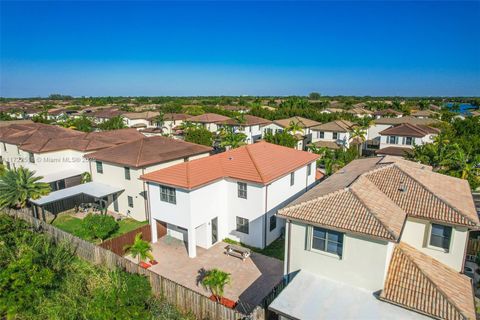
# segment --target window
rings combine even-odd
[[[324,134],[326,134],[322,131],[318,131],[317,134],[317,138],[322,139],[324,139]]]
[[[132,208],[133,208],[133,197],[129,196],[127,196],[128,206]]]
[[[160,200],[164,202],[167,202],[172,204],[176,204],[176,190],[173,188],[165,186],[160,186]]]
[[[238,192],[238,197],[240,198],[247,199],[247,184],[242,182],[237,182]]]
[[[277,219],[276,215],[272,215],[270,218],[270,231],[274,231],[272,230],[276,229],[277,223]]]
[[[308,164],[307,169],[307,176],[310,176],[311,175],[311,171],[312,167],[311,169],[312,164],[310,164],[312,163]]]
[[[3,148],[5,152],[7,151],[6,146],[5,142],[4,144],[3,142]]]
[[[450,243],[452,231],[452,227],[436,224],[432,224],[431,229],[430,241],[430,245],[436,247],[441,248],[447,251],[449,250]]]
[[[397,144],[397,137],[395,136],[388,136],[387,139],[387,143],[392,144]]]
[[[333,132],[332,135],[334,140],[338,139],[338,133],[337,132]]]
[[[131,179],[130,172],[130,168],[128,167],[124,167],[124,172],[125,178],[126,180],[130,180]]]
[[[249,234],[249,220],[244,218],[238,217],[236,217],[236,231],[247,234]]]
[[[293,171],[290,175],[290,186],[293,186],[295,182],[295,174]]]
[[[412,145],[413,143],[413,138],[411,137],[404,137],[404,144],[407,145]]]
[[[343,235],[342,233],[316,227],[313,227],[312,241],[311,248],[315,250],[325,251],[326,252],[337,255],[341,258],[343,251]]]
[[[103,173],[103,163],[99,161],[96,161],[96,167],[97,173]]]
[[[35,158],[33,153],[29,153],[29,162],[31,163],[35,163]]]

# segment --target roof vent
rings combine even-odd
[[[229,159],[227,160],[233,160],[233,157],[231,156],[227,158]]]
[[[407,188],[403,181],[402,182],[401,180],[400,185],[398,190],[401,192],[406,192],[407,190]]]

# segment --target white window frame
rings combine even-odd
[[[241,182],[237,182],[237,194],[238,198],[245,199],[247,199],[248,195],[248,191],[247,190],[248,188],[247,183]]]
[[[245,234],[249,234],[249,219],[237,216],[236,217],[236,231]],[[243,230],[243,228],[246,228],[246,230]]]
[[[310,226],[309,227],[308,232],[309,230],[308,241],[309,239],[308,249],[313,252],[322,254],[331,257],[341,260],[345,255],[345,233],[320,227]],[[342,251],[341,255],[336,254],[338,253],[333,253],[326,250],[318,249],[313,247],[314,229],[316,228],[325,231],[325,233],[326,239],[324,239],[325,243],[325,248],[329,247],[328,246],[328,233],[338,233],[342,235],[342,247],[341,251]],[[338,243],[340,242],[330,241],[333,242]]]
[[[160,185],[160,201],[172,204],[176,204],[176,189],[171,187]]]
[[[441,251],[446,253],[450,252],[451,247],[452,245],[454,234],[454,229],[452,226],[436,223],[430,223],[429,226],[427,243],[427,247],[431,249]],[[436,225],[444,227],[450,228],[451,231],[450,236],[448,248],[439,247],[431,244],[431,240],[433,228],[433,225]]]
[[[295,172],[291,172],[290,175],[290,186],[294,186],[295,184]]]

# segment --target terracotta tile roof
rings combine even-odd
[[[200,115],[191,117],[186,119],[186,121],[204,123],[215,123],[228,120],[231,118],[225,116],[213,113],[207,113]]]
[[[395,115],[397,116],[402,115],[402,112],[394,110],[395,109],[388,108],[386,109],[374,111],[374,115],[378,116]]]
[[[413,151],[412,150],[411,148],[402,147],[398,147],[390,146],[375,151],[375,154],[380,155],[384,155],[399,156],[403,157],[407,154]]]
[[[470,279],[427,255],[402,242],[395,247],[391,260],[385,284],[379,299],[440,319],[476,319],[473,290]]]
[[[156,111],[147,111],[143,112],[127,112],[122,114],[122,116],[131,120],[136,120],[145,119],[145,120],[154,118],[160,114],[160,112]]]
[[[249,110],[249,107],[245,106],[233,105],[228,105],[227,106],[223,106],[219,107],[225,110],[232,111],[245,111]]]
[[[9,126],[13,124],[31,124],[34,122],[31,120],[25,120],[21,119],[23,120],[14,120],[4,121],[0,121],[0,127],[5,127]],[[0,132],[0,136],[1,138],[1,134]]]
[[[388,162],[373,158],[354,161],[279,211],[279,215],[283,217],[321,225],[330,228],[393,240],[399,239],[393,235],[398,234],[400,219],[403,226],[405,216],[409,216],[456,225],[466,226],[475,230],[480,224],[467,181],[432,172],[430,167],[426,167],[406,160],[401,160],[390,157]],[[393,232],[387,234],[365,217],[366,213],[376,216],[384,227]],[[353,201],[352,194],[357,198],[358,202]]]
[[[320,131],[345,132],[347,132],[352,130],[355,126],[355,124],[349,121],[345,120],[336,120],[334,121],[333,121],[318,125],[311,128],[311,130]]]
[[[249,181],[261,184],[267,184],[279,178],[288,173],[316,160],[319,156],[314,154],[264,142],[248,145],[211,156],[183,163],[163,169],[145,175],[140,178],[148,181],[190,189],[196,188],[214,181],[227,177],[235,179]]]
[[[426,125],[428,126],[440,123],[440,121],[435,119],[427,118],[418,118],[410,116],[402,116],[404,117],[396,118],[383,118],[375,119],[374,122],[376,124],[399,125],[397,124],[408,123],[418,125]]]
[[[401,136],[423,137],[429,134],[438,134],[441,130],[423,125],[418,125],[407,123],[403,123],[398,125],[391,127],[379,132],[380,135]]]
[[[190,117],[191,116],[186,114],[180,113],[165,113],[163,118],[165,122],[166,121],[184,121]],[[148,120],[153,120],[155,117],[151,118]]]
[[[301,117],[296,116],[291,118],[275,120],[274,123],[284,128],[286,128],[290,126],[291,122],[293,122],[296,124],[298,123],[300,127],[305,128],[309,128],[315,126],[320,125],[320,123],[316,121]]]
[[[438,113],[431,110],[419,110],[411,114],[412,116],[417,117],[430,117],[436,115],[438,115]]]
[[[245,120],[245,121],[240,123],[237,119],[230,119],[223,121],[217,122],[218,124],[236,126],[246,126],[263,125],[267,125],[273,122],[271,121],[263,118],[250,115],[245,115],[243,116]]]
[[[369,115],[373,114],[373,112],[367,109],[362,108],[358,107],[357,107],[347,110],[347,113],[356,114],[365,115]]]
[[[345,109],[337,108],[325,108],[325,112],[326,111],[333,113],[341,113],[346,111]]]
[[[91,112],[91,116],[98,118],[105,118],[107,119],[122,115],[122,114],[126,113],[124,112],[114,108],[109,108],[107,109],[99,110],[92,113]]]
[[[210,152],[212,148],[204,146],[160,136],[154,136],[152,137],[147,137],[105,149],[85,155],[85,158],[98,160],[127,166],[137,168],[165,162]]]

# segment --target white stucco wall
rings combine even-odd
[[[389,128],[393,126],[392,125],[382,124],[374,124],[368,128],[367,133],[367,139],[370,140],[376,139],[379,140],[380,135],[379,133],[384,130]]]
[[[385,276],[385,270],[389,262],[388,255],[391,254],[392,245],[385,241],[379,241],[350,234],[344,234],[344,240],[343,255],[341,259],[330,254],[316,251],[311,251],[306,248],[307,229],[307,225],[293,221],[291,225],[290,243],[291,247],[290,254],[290,272],[294,272],[300,270],[304,270],[324,276],[332,279],[375,292],[383,288]]]
[[[320,132],[322,131],[313,130],[312,133],[312,142],[321,141],[331,141],[336,142],[338,141],[345,142],[345,147],[349,148],[350,138],[350,133],[348,132],[337,132],[337,139],[333,139],[333,132],[331,131],[323,131],[324,133],[324,137],[320,139]]]
[[[401,241],[403,241],[411,245],[421,251],[427,254],[458,271],[462,271],[462,267],[466,248],[466,243],[468,236],[468,230],[464,227],[452,227],[452,235],[449,252],[446,252],[440,248],[430,247],[429,242],[431,229],[431,224],[429,221],[408,217],[402,233]]]

